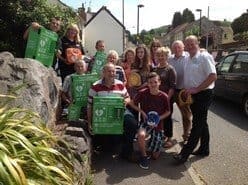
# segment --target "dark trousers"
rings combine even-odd
[[[208,110],[211,104],[213,97],[213,90],[209,89],[200,92],[196,94],[192,95],[193,99],[193,103],[190,107],[192,112],[193,119],[192,117],[192,127],[191,131],[190,136],[186,145],[185,144],[180,153],[184,156],[188,157],[193,151],[197,145],[200,139],[200,146],[199,150],[204,151],[209,151],[209,141],[210,139],[209,134],[209,130],[207,120]]]
[[[124,124],[123,141],[121,155],[126,158],[130,156],[133,152],[133,141],[137,132],[138,126],[138,121],[136,116],[130,112],[129,113],[124,115]]]
[[[173,135],[173,124],[172,117],[173,109],[173,105],[174,101],[172,97],[169,103],[170,103],[170,114],[164,121],[164,133],[165,137],[172,137]]]

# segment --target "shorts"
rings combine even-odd
[[[152,130],[151,127],[145,124],[140,127],[146,130],[146,133],[150,134],[151,137],[150,138],[147,144],[147,150],[151,152],[160,152],[162,147],[164,143],[164,131],[162,130],[157,131],[153,128]]]

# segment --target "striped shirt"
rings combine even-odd
[[[92,86],[89,91],[88,101],[88,105],[91,105],[93,101],[93,97],[96,96],[117,96],[125,98],[123,99],[129,98],[129,94],[128,94],[127,90],[122,81],[115,79],[114,82],[111,87],[107,87],[104,83],[104,79],[99,79],[101,80],[96,81]]]

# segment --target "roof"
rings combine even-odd
[[[121,28],[122,26],[124,30],[125,29],[124,25],[108,10],[106,6],[102,6],[94,15],[91,19],[90,18],[86,24],[85,23],[85,27],[98,15],[101,11],[105,11],[121,26]]]
[[[47,0],[47,2],[51,4],[60,6],[62,8],[72,8],[70,7],[64,3],[60,0]]]

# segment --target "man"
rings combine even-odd
[[[103,68],[103,78],[99,80],[93,84],[89,91],[88,101],[87,114],[89,126],[89,131],[91,131],[92,125],[91,126],[92,118],[92,109],[93,97],[97,95],[98,96],[119,96],[124,98],[124,100],[125,104],[129,102],[130,100],[129,95],[126,88],[122,82],[116,79],[115,80],[116,74],[115,65],[111,63],[107,63]]]
[[[192,127],[190,135],[187,144],[183,146],[183,147],[180,153],[174,156],[174,158],[177,162],[179,164],[186,162],[190,154],[197,155],[203,157],[209,156],[209,130],[207,122],[207,118],[208,110],[212,101],[213,95],[214,82],[217,78],[213,57],[206,51],[200,52],[200,49],[197,38],[196,36],[191,35],[185,38],[185,50],[188,51],[190,56],[187,59],[184,72],[184,86],[186,89],[185,96],[192,95],[193,101],[190,107],[193,116],[192,121]],[[193,151],[197,145],[200,139],[200,146],[194,153]]]
[[[51,18],[50,21],[49,28],[47,28],[54,32],[57,33],[60,31],[61,27],[61,19],[58,17],[53,17],[55,18]],[[31,29],[37,30],[43,26],[41,25],[40,24],[36,22],[32,22],[30,26],[26,29],[23,35],[23,39],[26,41],[28,38],[30,30]],[[58,69],[57,62],[57,58],[55,55],[54,58],[52,66],[56,71],[58,70],[57,67]]]
[[[49,27],[50,30],[57,33],[58,32],[60,31],[61,26],[61,22],[60,18],[56,17],[52,18],[51,18],[50,22]],[[32,21],[31,26],[28,27],[25,31],[23,37],[24,40],[27,40],[29,33],[30,29],[32,29],[37,30],[42,27],[39,23],[35,22],[33,22]]]
[[[175,96],[175,101],[181,113],[183,126],[183,134],[182,136],[185,144],[188,139],[190,133],[191,125],[191,111],[189,105],[180,106],[178,97],[179,93],[183,88],[184,90],[184,84],[183,80],[184,72],[184,68],[187,56],[189,55],[188,53],[184,51],[184,45],[182,41],[178,40],[177,40],[173,42],[172,46],[172,50],[173,54],[169,59],[169,64],[173,66],[177,74],[176,88],[175,91],[174,98]]]

